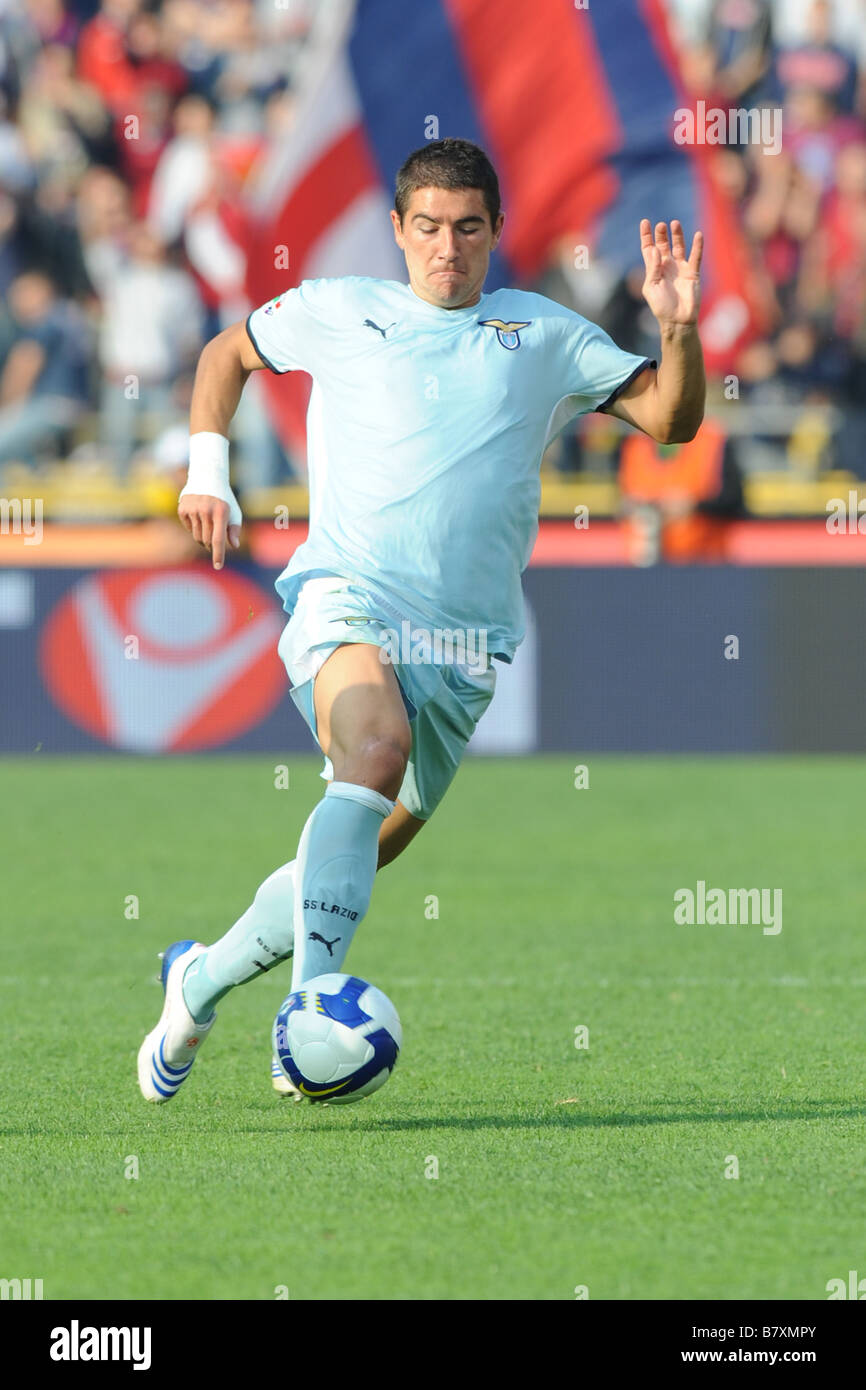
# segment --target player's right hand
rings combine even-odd
[[[218,570],[223,567],[227,542],[235,549],[239,548],[242,516],[239,504],[231,493],[231,503],[213,496],[186,492],[185,488],[179,497],[178,514],[181,522],[199,544],[212,552],[213,569]]]

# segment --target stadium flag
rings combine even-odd
[[[713,148],[675,143],[676,111],[687,106],[661,0],[608,0],[582,8],[565,0],[433,0],[409,11],[400,0],[358,0],[331,11],[330,29],[315,47],[315,69],[308,74],[291,136],[267,149],[250,182],[251,235],[247,289],[255,305],[308,277],[362,274],[405,280],[405,264],[393,241],[389,217],[395,172],[411,149],[447,135],[471,139],[486,148],[499,174],[506,217],[504,237],[492,259],[487,287],[531,284],[567,237],[579,239],[622,274],[641,265],[638,220],[682,220],[688,241],[698,225],[705,231],[702,334],[708,365],[714,371],[732,370],[736,352],[762,325],[747,247],[732,204],[712,176]],[[268,381],[269,403],[280,435],[294,454],[302,456],[309,379]]]
[[[393,201],[380,177],[369,145],[364,117],[349,60],[348,41],[356,17],[354,4],[348,3],[326,9],[313,38],[310,68],[303,74],[299,108],[288,136],[273,143],[250,173],[250,233],[247,262],[247,292],[254,306],[309,278],[358,274],[405,280],[405,263],[395,243],[388,213]],[[304,460],[306,451],[305,419],[311,384],[307,374],[289,373],[281,379],[266,371],[266,393],[271,419],[284,446],[297,459]]]

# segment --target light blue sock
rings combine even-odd
[[[301,835],[296,861],[294,921],[297,925],[292,978],[292,991],[317,975],[340,971],[357,927],[367,911],[378,862],[378,836],[383,821],[393,810],[395,803],[373,789],[347,782],[331,782],[308,820]]]
[[[261,975],[292,954],[294,943],[294,879],[296,864],[294,860],[274,871],[260,886],[251,905],[229,931],[188,967],[184,975],[182,989],[184,1001],[196,1022],[203,1023],[209,1018],[217,1002],[235,986]]]

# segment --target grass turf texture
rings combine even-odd
[[[866,1175],[864,1171],[862,760],[591,757],[589,790],[573,788],[574,757],[466,762],[440,811],[400,861],[382,872],[346,966],[386,990],[404,1022],[404,1052],[388,1085],[356,1106],[324,1108],[278,1100],[269,1087],[269,1026],[291,979],[288,965],[223,1000],[214,1034],[178,1098],[158,1109],[141,1100],[134,1075],[137,1047],[161,1009],[156,952],[180,936],[214,940],[240,913],[267,872],[291,856],[304,820],[322,789],[316,759],[293,760],[290,790],[274,790],[273,760],[8,759],[4,764],[3,1085],[0,1167],[2,1277],[43,1277],[46,1298],[269,1299],[285,1284],[291,1298],[570,1299],[585,1284],[591,1299],[826,1298],[826,1282],[864,1264]],[[672,893],[701,879],[710,886],[783,888],[784,930],[770,937],[757,926],[675,926]],[[575,1026],[589,1027],[589,1049],[574,1047]],[[128,894],[139,897],[138,920],[123,915]],[[739,1159],[739,1180],[724,1178],[729,1154]],[[424,916],[429,894],[439,897],[438,921]]]

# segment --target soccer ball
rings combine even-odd
[[[335,1103],[353,1102],[373,1093],[383,1085],[393,1071],[402,1041],[402,1029],[396,1010],[384,993],[365,981],[351,975],[332,973],[315,977],[285,999],[272,1027],[274,1051],[286,1076],[307,1098]]]

